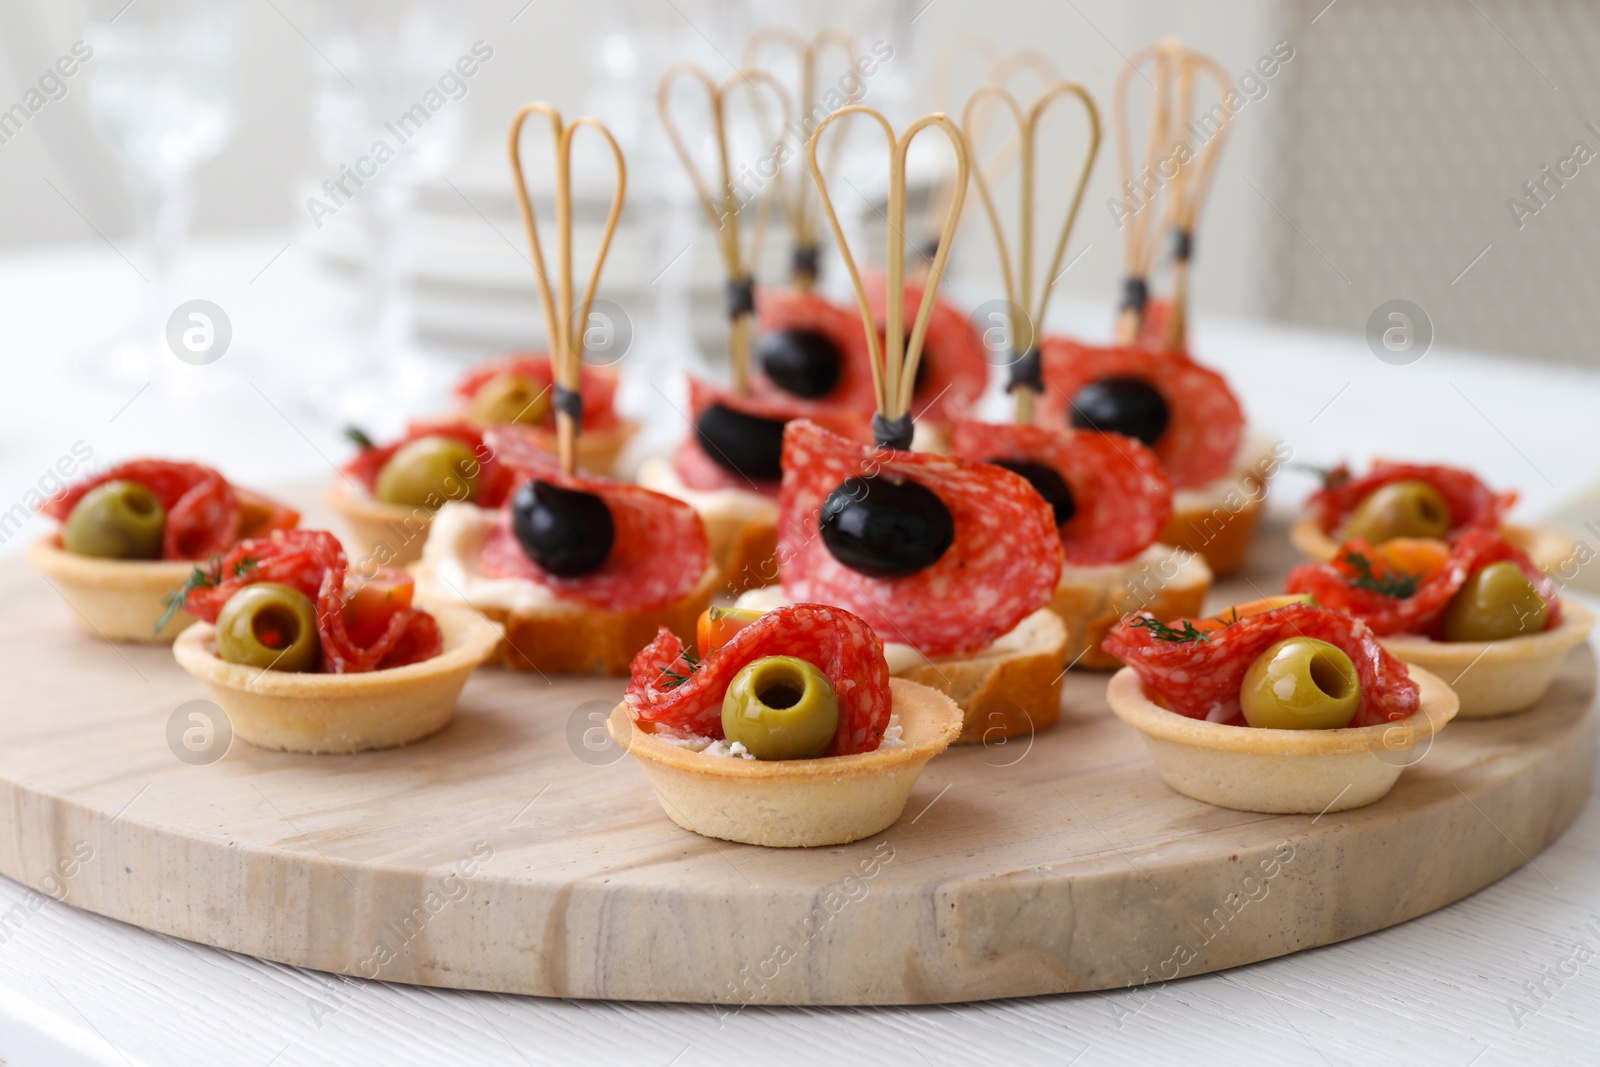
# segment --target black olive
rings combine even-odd
[[[838,561],[855,571],[876,578],[904,577],[933,565],[955,541],[954,523],[949,509],[932,490],[914,481],[898,481],[882,476],[848,478],[828,495],[821,509],[819,524],[823,543]]]
[[[527,483],[517,493],[512,504],[512,529],[524,552],[545,571],[561,577],[577,577],[598,569],[609,555],[615,540],[615,525],[609,508],[600,496],[579,490],[566,489],[547,482],[535,480]]]
[[[1060,526],[1073,518],[1076,512],[1075,500],[1069,485],[1056,469],[1046,464],[1023,460],[998,458],[988,461],[994,465],[1007,469],[1025,478],[1053,509],[1056,525]]]
[[[782,476],[781,464],[784,420],[767,418],[740,412],[720,404],[713,404],[704,410],[696,425],[697,440],[702,450],[715,462],[726,469],[753,480],[775,480]]]
[[[771,381],[783,390],[802,397],[814,399],[826,396],[837,386],[841,373],[842,359],[838,346],[826,335],[818,331],[796,329],[776,331],[762,335],[757,343],[757,357],[762,370]]]
[[[1085,385],[1072,400],[1070,423],[1077,428],[1119,433],[1139,440],[1148,446],[1154,446],[1166,430],[1170,420],[1169,407],[1161,393],[1148,382],[1136,377],[1111,377]]]

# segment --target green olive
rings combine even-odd
[[[1427,538],[1442,538],[1450,528],[1452,519],[1449,506],[1436,488],[1424,481],[1397,481],[1379,488],[1363,500],[1352,513],[1344,529],[1344,540],[1362,539],[1372,544],[1379,544],[1398,537]]]
[[[1516,563],[1507,560],[1490,564],[1473,573],[1448,604],[1444,618],[1444,635],[1447,641],[1472,642],[1495,641],[1544,631],[1550,607]]]
[[[91,490],[82,497],[70,513],[61,531],[62,546],[67,552],[94,557],[137,560],[158,559],[162,553],[165,518],[164,508],[155,495],[143,485],[128,481],[109,481]]]
[[[754,757],[764,760],[804,759],[822,757],[836,734],[839,718],[838,698],[831,683],[815,665],[789,655],[760,658],[746,665],[729,684],[722,706],[722,723],[727,740],[741,743]]]
[[[449,436],[427,436],[410,442],[398,449],[379,472],[375,489],[376,498],[386,503],[437,508],[447,501],[470,501],[475,494],[480,469],[472,449],[462,441]]]
[[[320,644],[317,629],[315,608],[310,598],[298,590],[280,583],[262,582],[246,586],[229,598],[219,614],[216,626],[217,655],[224,661],[258,668],[292,672],[315,671],[320,659]]]
[[[1361,699],[1360,679],[1348,654],[1328,642],[1304,637],[1281,640],[1258,656],[1246,673],[1240,692],[1241,708],[1250,727],[1280,729],[1332,729],[1346,727],[1356,715]]]
[[[471,412],[474,420],[483,425],[497,425],[513,423],[538,426],[547,420],[550,410],[549,390],[541,388],[528,378],[507,372],[496,375],[483,384],[472,397]]]

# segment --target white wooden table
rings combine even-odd
[[[1463,902],[1381,934],[1231,971],[1131,992],[909,1009],[754,1009],[730,1015],[714,1007],[537,1000],[369,983],[288,968],[159,936],[46,900],[0,879],[0,1060],[8,1065],[135,1064],[491,1063],[774,1064],[843,1060],[853,1064],[1244,1062],[1270,1054],[1280,1063],[1600,1063],[1600,888],[1600,805],[1591,804],[1571,830],[1532,864]],[[347,292],[294,249],[278,236],[203,245],[189,263],[179,296],[219,303],[232,319],[235,349],[218,364],[141,387],[73,378],[72,360],[131,311],[144,282],[106,247],[0,257],[0,514],[24,497],[79,440],[103,463],[134,454],[197,455],[251,485],[313,476],[344,454],[336,425],[297,399],[297,387],[349,343]],[[1521,487],[1526,518],[1555,508],[1600,478],[1600,462],[1583,442],[1600,406],[1600,374],[1542,368],[1439,347],[1410,367],[1379,362],[1359,336],[1314,335],[1274,327],[1203,320],[1196,325],[1196,353],[1228,370],[1257,427],[1290,443],[1299,462],[1385,455],[1449,459],[1477,469],[1492,485]],[[1104,333],[1106,307],[1066,307],[1059,323],[1086,334]],[[1277,503],[1291,507],[1311,484],[1293,471],[1281,483]],[[0,544],[11,553],[45,525],[38,519]],[[1413,858],[1424,878],[1430,857]]]

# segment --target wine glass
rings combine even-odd
[[[171,271],[190,228],[193,204],[194,167],[217,154],[233,135],[237,114],[239,45],[245,18],[243,0],[89,0],[86,41],[94,51],[89,82],[89,109],[96,131],[122,160],[149,285],[138,316],[120,336],[90,360],[91,377],[120,382],[147,381],[163,356],[165,315],[172,302]]]
[[[474,44],[458,12],[460,5],[439,0],[323,0],[317,10],[318,54],[311,57],[315,80],[311,121],[321,155],[331,173],[319,199],[329,210],[350,211],[359,221],[363,247],[365,307],[354,359],[328,387],[326,406],[346,417],[385,418],[387,411],[436,398],[449,372],[443,363],[424,354],[417,346],[409,289],[413,221],[418,184],[442,173],[458,154],[466,125],[466,100],[440,93],[441,77],[449,88],[463,84],[453,70]]]

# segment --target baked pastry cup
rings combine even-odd
[[[933,689],[902,678],[890,678],[893,709],[902,729],[902,743],[859,754],[812,759],[767,761],[707,755],[661,740],[633,721],[626,704],[619,704],[606,723],[611,736],[637,759],[667,815],[681,827],[707,837],[771,847],[809,847],[844,844],[876,834],[899,820],[914,784],[928,761],[947,747],[962,730],[963,713],[950,698]]]
[[[345,478],[335,478],[326,492],[325,503],[341,519],[346,535],[345,542],[354,559],[382,560],[386,566],[403,566],[416,562],[420,557],[435,511],[422,505],[401,505],[382,502],[352,484]]]
[[[1100,647],[1110,628],[1129,612],[1148,611],[1161,620],[1200,616],[1214,573],[1202,555],[1191,550],[1158,542],[1129,562],[1100,566],[1065,566],[1049,608],[1064,621],[1068,636],[1065,662],[1075,668],[1116,670],[1122,663]]]
[[[1420,689],[1420,708],[1409,719],[1366,727],[1313,730],[1266,729],[1220,724],[1176,714],[1150,700],[1133,668],[1125,668],[1112,677],[1106,696],[1115,715],[1141,732],[1162,779],[1175,791],[1218,807],[1271,814],[1313,814],[1357,808],[1378,801],[1390,791],[1405,766],[1417,760],[1433,736],[1458,713],[1458,697],[1445,682],[1425,669],[1411,668],[1410,675]]]
[[[1060,697],[1069,639],[1067,629],[1058,616],[1048,609],[1039,609],[985,649],[973,654],[929,660],[893,672],[895,676],[936,690],[953,699],[963,714],[957,744],[990,743],[1014,736],[1027,736],[1055,725],[1060,717]]]
[[[460,693],[472,671],[493,656],[501,638],[501,628],[472,611],[456,609],[434,611],[444,643],[440,653],[430,659],[400,667],[353,674],[296,673],[268,670],[222,661],[215,652],[215,627],[198,621],[184,631],[174,646],[174,656],[182,668],[201,680],[228,717],[235,735],[261,748],[308,753],[339,754],[401,746],[434,734],[448,724]]]
[[[147,560],[136,561],[101,558],[70,553],[62,549],[58,534],[46,534],[29,545],[29,561],[65,599],[79,628],[111,640],[155,644],[171,644],[195,619],[180,608],[157,632],[156,625],[168,609],[163,599],[183,584],[197,564],[189,561]]]
[[[1525,552],[1536,566],[1548,573],[1571,559],[1576,549],[1576,544],[1571,536],[1555,528],[1513,524],[1507,523],[1499,531],[1506,541]],[[1290,529],[1290,540],[1296,549],[1317,562],[1330,562],[1337,556],[1341,546],[1310,517],[1302,517]]]
[[[1482,719],[1509,715],[1529,709],[1543,698],[1567,653],[1586,640],[1596,620],[1591,612],[1569,599],[1561,599],[1562,622],[1556,627],[1539,633],[1488,642],[1439,642],[1420,635],[1398,634],[1378,638],[1382,645],[1403,662],[1448,680],[1460,700],[1459,719]]]

